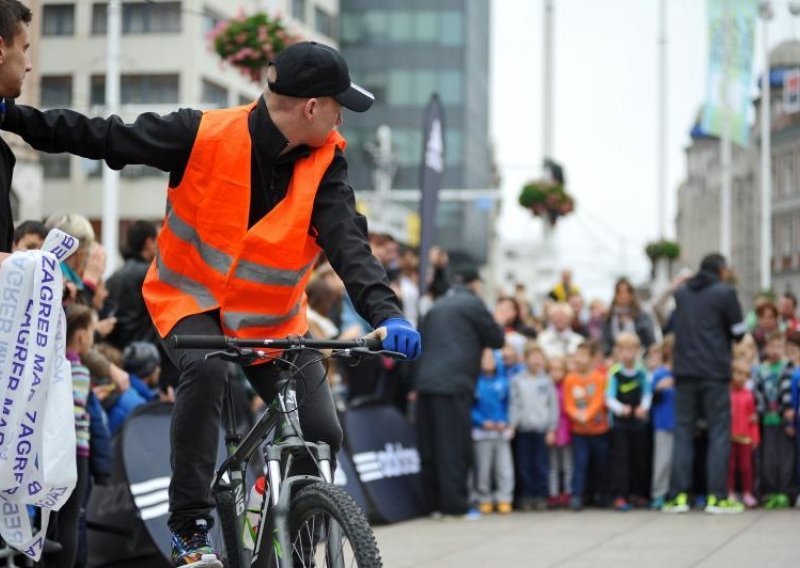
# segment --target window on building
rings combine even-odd
[[[410,11],[398,10],[389,13],[388,39],[393,42],[407,42],[413,40],[413,29],[414,13]]]
[[[206,79],[202,79],[202,102],[217,108],[225,108],[228,104],[228,93],[227,89],[217,84]]]
[[[167,74],[163,75],[122,75],[120,82],[120,98],[121,104],[173,104],[178,102],[179,94],[179,76],[175,74]],[[101,106],[105,104],[105,75],[93,75],[91,79],[90,98],[90,105],[97,105]]]
[[[305,21],[306,17],[306,0],[291,0],[291,13],[292,17],[300,21]]]
[[[40,154],[43,176],[46,179],[66,179],[70,177],[70,166],[71,160],[69,155],[59,154]]]
[[[315,27],[316,31],[326,36],[331,37],[336,35],[335,25],[333,16],[319,7],[315,7],[314,12],[315,16]]]
[[[46,36],[74,35],[74,4],[53,4],[44,6],[42,12],[42,34]]]
[[[389,18],[386,11],[374,10],[370,10],[363,14],[363,23],[360,30],[361,36],[366,41],[376,43],[385,42],[388,33],[389,23]]]
[[[223,16],[211,10],[206,7],[203,11],[203,30],[204,34],[210,33],[224,18]]]
[[[449,166],[456,166],[462,162],[463,144],[463,139],[462,132],[460,129],[450,128],[445,131],[445,163]]]
[[[461,12],[457,11],[444,11],[440,13],[439,24],[439,43],[448,46],[460,46],[463,42],[463,16]]]
[[[72,76],[45,76],[41,78],[41,82],[40,103],[42,107],[56,108],[59,107],[70,107],[72,104]]]
[[[127,2],[122,5],[122,33],[127,34],[176,33],[181,32],[181,2],[160,2],[156,3],[144,2]],[[92,9],[92,33],[100,35],[107,32],[107,3],[95,3]]]

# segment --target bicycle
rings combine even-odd
[[[314,566],[376,568],[382,565],[375,538],[364,514],[347,492],[332,484],[331,450],[327,444],[309,442],[303,439],[294,382],[303,369],[293,364],[298,352],[311,349],[320,353],[319,361],[329,358],[351,360],[384,355],[398,359],[404,358],[403,354],[383,350],[378,337],[359,338],[352,341],[310,339],[299,337],[280,339],[240,339],[221,336],[176,335],[171,340],[175,348],[215,350],[206,354],[206,359],[217,357],[240,364],[248,364],[260,359],[273,360],[286,366],[289,376],[278,381],[276,395],[244,438],[237,432],[231,398],[231,384],[227,383],[223,416],[227,457],[215,473],[212,484],[224,547],[223,563],[228,568],[284,568]],[[262,444],[266,466],[267,490],[262,499],[253,553],[244,548],[242,539],[246,509],[245,501],[247,464]],[[316,465],[317,475],[290,475],[292,460],[300,454],[308,454]],[[278,357],[273,354],[275,349],[283,351]],[[349,554],[345,550],[345,543],[350,543]],[[319,350],[330,350],[330,354],[322,354]],[[322,543],[324,550],[317,550]]]

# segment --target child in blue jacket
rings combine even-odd
[[[475,400],[472,411],[476,490],[480,511],[484,514],[491,513],[496,502],[498,512],[504,514],[511,513],[514,484],[514,469],[510,441],[511,435],[508,412],[510,381],[501,351],[493,351],[486,349],[482,359],[482,372],[477,381],[475,392]],[[497,488],[493,496],[491,489],[493,485]]]

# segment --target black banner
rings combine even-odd
[[[415,432],[397,409],[385,403],[375,403],[351,409],[343,414],[342,421],[347,448],[364,492],[371,505],[370,509],[372,521],[392,523],[417,517],[425,513],[422,496],[420,472],[420,457],[417,449]]]
[[[438,95],[434,93],[431,98],[425,111],[424,122],[424,140],[420,182],[421,198],[421,207],[420,211],[421,229],[419,256],[420,260],[419,271],[420,292],[423,296],[427,292],[428,250],[435,244],[436,234],[436,220],[438,200],[438,193],[441,187],[445,164],[444,141],[444,111]]]

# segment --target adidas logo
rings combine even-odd
[[[160,477],[142,482],[131,484],[130,488],[136,507],[139,509],[141,518],[144,521],[166,515],[169,511],[169,500],[168,489],[170,481],[170,477]]]
[[[419,453],[416,448],[404,448],[400,442],[386,443],[383,451],[365,452],[353,455],[353,462],[358,473],[360,480],[365,483],[387,478],[418,474],[421,470]]]

